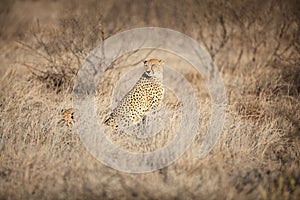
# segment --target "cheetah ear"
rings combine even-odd
[[[143,61],[144,65],[147,63],[147,60],[145,60]]]
[[[164,63],[164,61],[163,60],[159,60],[159,62],[162,66]]]

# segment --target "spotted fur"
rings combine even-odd
[[[61,124],[68,126],[73,125],[75,122],[75,109],[71,108],[64,110],[61,111],[61,113],[62,117],[60,121],[60,125]]]
[[[164,62],[161,60],[155,59],[151,59],[144,62],[145,71],[137,82],[129,92],[128,92],[117,106],[111,113],[105,121],[104,123],[109,126],[116,130],[128,127],[140,123],[145,115],[150,112],[153,112],[159,109],[161,106],[164,94],[163,79],[163,66]]]

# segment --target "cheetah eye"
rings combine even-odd
[[[154,64],[150,67],[154,70],[158,69],[156,68],[158,67]]]

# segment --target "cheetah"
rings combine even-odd
[[[140,78],[133,87],[123,98],[117,106],[112,111],[104,122],[104,124],[110,127],[115,131],[119,131],[120,129],[129,127],[138,124],[143,121],[144,117],[149,113],[158,111],[161,107],[164,94],[163,79],[163,69],[164,61],[157,59],[152,59],[144,61],[144,66],[145,70]]]
[[[74,110],[76,109],[71,108],[64,110],[65,109],[61,110],[62,119],[61,117],[61,120],[58,122],[61,124],[68,126],[73,125],[75,123],[75,119],[74,115],[76,111]]]

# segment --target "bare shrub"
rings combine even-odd
[[[102,41],[104,40],[104,33],[101,24],[101,17],[92,20],[91,18],[85,17],[80,17],[72,16],[72,17],[61,19],[59,26],[55,28],[42,27],[38,21],[33,25],[25,40],[20,40],[18,41],[25,50],[32,55],[36,60],[29,62],[26,60],[21,63],[28,68],[37,79],[47,84],[47,87],[57,92],[59,92],[66,89],[70,91],[73,89],[74,79],[81,64],[81,63],[92,49]]]

